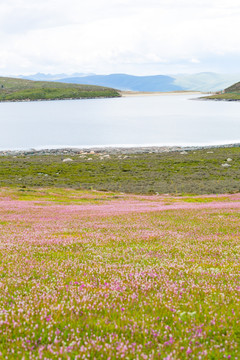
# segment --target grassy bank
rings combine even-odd
[[[107,191],[116,191],[130,193],[141,193],[145,194],[156,193],[187,194],[228,193],[240,192],[240,146],[230,148],[219,148],[190,151],[184,153],[176,152],[153,154],[155,153],[119,155],[89,154],[71,156],[72,161],[62,161],[70,156],[52,155],[14,156],[0,156],[0,186],[23,187],[65,187],[77,189],[93,189]]]
[[[114,89],[104,87],[87,85],[71,84],[67,84],[55,82],[49,82],[37,81],[25,80],[13,78],[6,78],[0,77],[0,101],[13,101],[36,100],[78,99],[85,98],[112,97],[116,97],[120,96],[118,92]]]
[[[219,100],[234,101],[240,101],[240,93],[226,93],[222,94],[217,94],[209,96],[204,97],[203,99],[215,100]]]
[[[237,83],[225,89],[224,93],[222,94],[216,94],[211,96],[205,97],[205,99],[216,100],[236,101],[240,101],[240,82]]]

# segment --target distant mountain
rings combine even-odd
[[[147,76],[136,76],[124,74],[113,74],[109,75],[95,75],[91,76],[77,77],[65,78],[57,81],[68,83],[83,84],[103,86],[117,89],[121,90],[142,91],[156,92],[159,91],[174,91],[183,90],[183,87],[174,83],[175,79],[172,77],[163,75]]]
[[[240,77],[240,74],[220,74],[208,72],[193,74],[182,74],[172,75],[175,79],[175,84],[182,87],[187,90],[206,91],[206,92],[210,91],[213,92],[222,90],[234,83],[238,81]]]
[[[26,75],[21,75],[17,76],[18,78],[23,79],[38,81],[54,81],[65,78],[69,77],[69,75],[63,73],[59,74],[52,74],[36,73],[38,74]],[[70,75],[73,77],[79,77],[91,75],[95,75],[93,74],[79,73],[75,73]]]
[[[56,81],[77,84],[84,84],[104,86],[114,88],[121,90],[144,91],[166,91],[189,90],[212,92],[219,91],[224,89],[239,81],[240,77],[240,74],[220,74],[208,72],[202,72],[204,73],[190,74],[176,74],[167,76],[165,75],[141,76],[136,76],[124,74],[98,75],[92,74],[77,73],[69,75],[65,74],[44,74],[40,73],[26,76],[19,76],[19,78],[40,81]]]

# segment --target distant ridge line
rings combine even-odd
[[[46,74],[40,73],[24,76],[19,76],[19,78],[40,81],[52,81],[91,85],[95,85],[111,87],[121,90],[138,91],[159,91],[163,92],[168,91],[186,90],[208,92],[214,92],[223,90],[238,82],[240,78],[240,73],[230,74],[220,74],[212,72],[204,72],[192,74],[177,74],[163,75],[159,74],[146,76],[132,75],[121,73],[117,73],[108,75],[86,74],[80,72],[69,75],[64,73],[60,74]]]

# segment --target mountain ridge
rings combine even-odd
[[[88,84],[108,86],[116,88],[120,90],[139,91],[171,91],[184,90],[208,92],[212,92],[221,91],[229,87],[233,84],[238,82],[240,78],[240,74],[221,74],[210,72],[204,72],[192,74],[179,74],[157,75],[142,76],[120,73],[105,75],[88,74],[79,72],[69,75],[63,73],[61,74],[47,74],[39,73],[31,75],[18,76],[23,79],[37,80],[52,81],[83,84]]]
[[[112,88],[116,88],[120,90],[131,91],[149,91],[153,92],[158,91],[179,91],[184,89],[181,86],[174,84],[174,80],[172,77],[164,75],[141,76],[137,76],[125,74],[111,74],[109,75],[96,75],[80,77],[65,78],[61,80],[58,80],[58,82],[75,83],[80,83],[84,84],[93,85],[104,86]]]

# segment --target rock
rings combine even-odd
[[[227,161],[230,162],[233,160],[230,158],[228,158]]]
[[[231,165],[226,163],[222,164],[222,167],[231,167]]]
[[[67,158],[62,161],[64,162],[72,162],[74,160],[70,158]]]
[[[180,151],[180,154],[184,154],[184,155],[188,153],[186,151],[182,151],[181,153]]]

